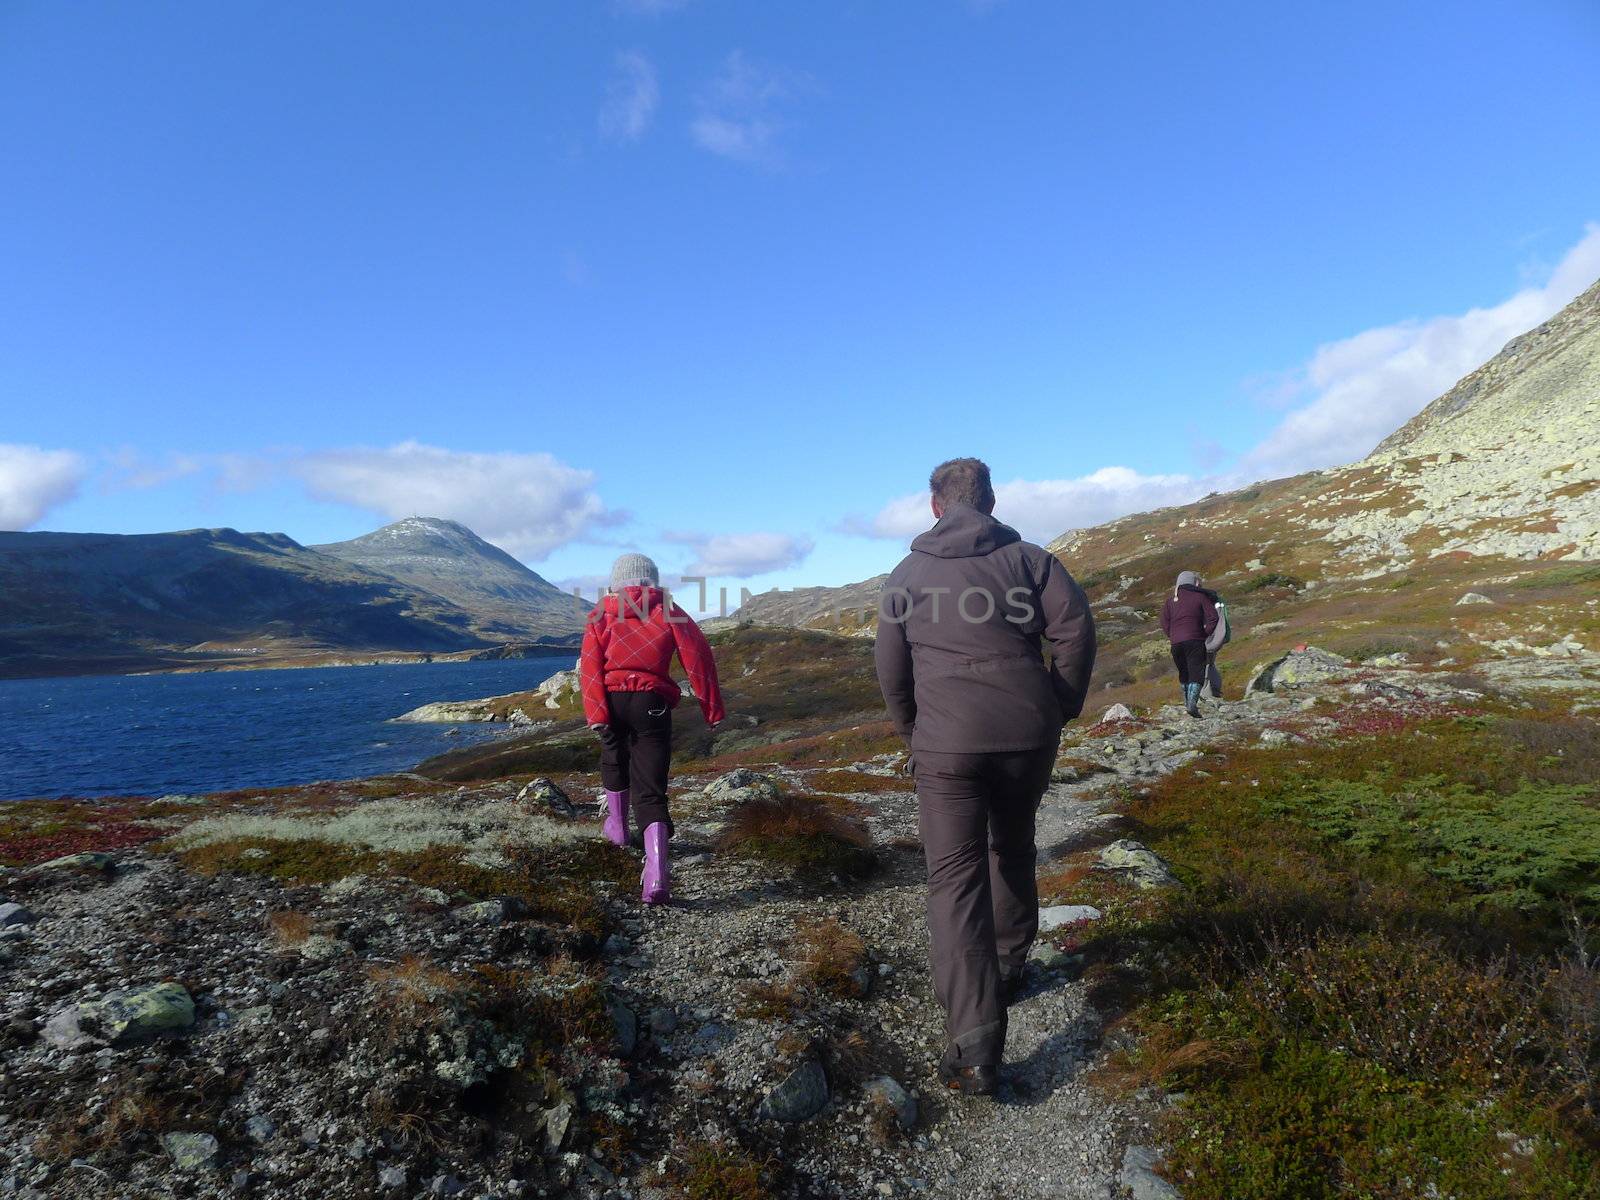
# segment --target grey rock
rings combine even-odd
[[[757,1115],[765,1119],[783,1122],[801,1122],[816,1116],[826,1105],[830,1097],[828,1082],[821,1064],[814,1059],[808,1059],[769,1092],[758,1107]]]
[[[1266,746],[1280,746],[1288,744],[1294,740],[1293,736],[1287,731],[1274,728],[1262,729],[1258,740]]]
[[[270,1118],[262,1114],[256,1114],[247,1119],[244,1126],[246,1134],[250,1139],[258,1144],[263,1144],[267,1142],[276,1134],[277,1126]]]
[[[545,1145],[547,1152],[554,1154],[560,1150],[568,1135],[573,1115],[572,1105],[564,1101],[545,1111]]]
[[[1101,724],[1130,720],[1134,718],[1134,713],[1125,705],[1121,703],[1108,707],[1101,719]]]
[[[1153,1147],[1130,1145],[1126,1150],[1119,1175],[1119,1182],[1135,1200],[1179,1200],[1180,1194],[1176,1187],[1156,1173],[1156,1168],[1162,1163],[1162,1154]]]
[[[1469,591],[1465,593],[1455,602],[1457,606],[1484,605],[1491,605],[1495,602],[1489,597],[1481,593]]]
[[[613,1000],[609,1006],[610,1013],[616,1033],[618,1054],[623,1059],[629,1058],[636,1052],[639,1035],[639,1023],[637,1015],[633,1009],[619,1001]]]
[[[68,1050],[93,1042],[95,1039],[83,1029],[78,1006],[73,1005],[56,1013],[48,1019],[42,1031],[42,1036],[46,1042],[59,1049]]]
[[[0,928],[19,927],[33,924],[37,919],[33,913],[21,905],[13,902],[0,903]]]
[[[478,924],[498,925],[522,915],[523,906],[508,898],[495,898],[465,905],[455,910],[454,916],[459,919]]]
[[[88,1001],[77,1005],[77,1016],[81,1029],[103,1042],[126,1043],[163,1033],[189,1029],[195,1024],[195,1009],[193,999],[181,985],[168,982],[152,986],[112,992],[97,1001]]]
[[[1029,960],[1044,970],[1057,970],[1068,964],[1073,956],[1050,941],[1039,941],[1034,944],[1029,953]]]
[[[1057,905],[1041,909],[1039,916],[1039,932],[1046,932],[1087,921],[1098,920],[1104,915],[1098,908],[1088,905]]]
[[[519,801],[542,804],[555,814],[564,818],[576,818],[579,812],[566,793],[550,779],[541,777],[533,780],[523,787],[516,797]]]
[[[115,868],[115,860],[108,854],[97,852],[81,852],[56,858],[39,865],[32,870],[39,871],[68,871],[109,873]]]
[[[1303,686],[1338,677],[1348,666],[1347,660],[1315,647],[1307,647],[1257,667],[1246,685],[1247,697],[1259,693],[1271,693],[1284,686]]]
[[[389,1166],[378,1170],[378,1183],[381,1188],[392,1191],[404,1188],[408,1181],[408,1173],[403,1167],[395,1166]]]
[[[466,1190],[466,1184],[454,1175],[450,1174],[441,1174],[429,1182],[428,1189],[429,1194],[436,1196],[452,1196],[457,1195]]]
[[[737,768],[715,780],[704,789],[706,799],[729,805],[738,805],[757,800],[776,799],[779,794],[778,784],[770,777],[747,768]]]
[[[305,939],[299,946],[299,952],[302,957],[313,962],[326,962],[340,957],[351,952],[351,947],[346,943],[329,935],[313,934]]]
[[[918,1100],[896,1080],[888,1076],[881,1076],[868,1082],[865,1089],[866,1096],[870,1102],[892,1109],[897,1122],[902,1129],[910,1129],[916,1124],[918,1113]]]
[[[679,1022],[676,1012],[670,1008],[658,1007],[650,1012],[648,1019],[652,1032],[659,1036],[667,1036],[676,1031]]]
[[[162,1145],[178,1170],[192,1173],[211,1169],[216,1166],[220,1153],[220,1146],[216,1137],[208,1133],[174,1132],[165,1134],[161,1138]]]
[[[1137,887],[1145,891],[1175,885],[1177,881],[1166,861],[1140,842],[1122,838],[1104,847],[1099,854],[1099,862],[1107,868],[1128,873]]]

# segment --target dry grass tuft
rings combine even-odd
[[[864,827],[813,796],[784,795],[774,800],[757,800],[743,805],[735,812],[717,844],[720,851],[784,865],[816,874],[831,874],[861,878],[875,870],[876,861],[870,849],[872,839]]]
[[[281,949],[288,950],[297,949],[307,941],[313,931],[313,920],[308,914],[296,911],[284,910],[270,913],[266,920],[269,935],[274,944]]]

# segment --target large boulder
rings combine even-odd
[[[1316,684],[1342,675],[1349,667],[1348,660],[1319,648],[1310,646],[1290,652],[1283,657],[1257,667],[1246,686],[1246,693],[1274,692],[1281,687],[1296,687]]]

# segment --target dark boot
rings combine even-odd
[[[1185,684],[1185,710],[1190,717],[1198,718],[1202,716],[1198,703],[1201,689],[1201,685],[1197,683]]]
[[[948,1052],[941,1060],[938,1071],[939,1078],[950,1091],[972,1096],[991,1097],[997,1092],[999,1084],[999,1070],[997,1065],[987,1064],[963,1066],[952,1060]]]

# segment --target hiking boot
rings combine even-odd
[[[670,899],[669,827],[665,822],[655,822],[644,831],[645,865],[641,876],[642,902],[647,905],[659,905],[668,903]]]
[[[1199,718],[1202,714],[1199,708],[1200,686],[1196,684],[1185,685],[1185,710],[1190,717]]]
[[[630,794],[628,790],[612,791],[608,789],[605,793],[607,812],[603,825],[603,833],[607,840],[618,847],[627,847],[629,840],[629,800]]]
[[[993,1097],[997,1091],[999,1084],[999,1071],[997,1065],[987,1064],[972,1066],[958,1066],[942,1060],[938,1072],[941,1080],[950,1091],[972,1096]]]
[[[1001,981],[1000,994],[1003,1004],[1008,1008],[1014,1005],[1021,997],[1025,987],[1024,972],[1019,971],[1011,975],[1002,975]]]

